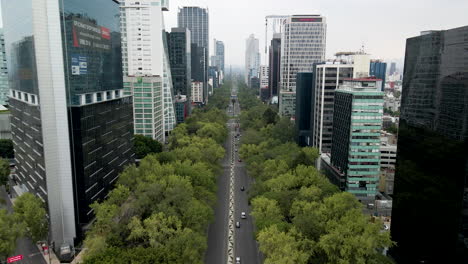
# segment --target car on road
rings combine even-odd
[[[242,162],[241,158],[240,160],[239,158],[238,162]]]
[[[242,219],[246,219],[246,213],[245,212],[241,212],[241,217]]]
[[[240,257],[236,257],[236,264],[241,264],[241,260]]]
[[[240,222],[236,222],[236,228],[240,228]]]
[[[245,187],[243,186],[239,189],[242,191],[246,190],[245,189]]]
[[[235,152],[238,152],[238,149],[235,149]]]

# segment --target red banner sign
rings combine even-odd
[[[23,255],[18,255],[16,256],[15,256],[7,258],[7,263],[12,263],[23,259]]]

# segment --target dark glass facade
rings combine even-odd
[[[271,45],[269,51],[269,57],[270,55],[269,64],[269,81],[270,97],[277,96],[278,96],[278,89],[280,81],[280,69],[281,47],[281,37],[279,36],[275,36],[271,41]]]
[[[391,229],[392,239],[398,243],[391,253],[399,263],[468,263],[467,253],[468,241],[468,97],[468,26],[444,31],[427,32],[420,36],[407,39],[405,61],[400,123],[399,128],[397,159]]]
[[[295,112],[296,120],[296,125],[298,133],[298,143],[300,146],[304,146],[308,145],[310,138],[308,137],[310,134],[310,129],[311,107],[313,104],[313,99],[312,95],[314,94],[313,89],[313,72],[302,72],[297,74],[296,81],[296,114]]]
[[[382,86],[381,91],[384,91],[385,87],[386,75],[387,64],[383,62],[379,61],[371,61],[370,65],[370,69],[369,73],[370,75],[382,80]]]
[[[168,45],[169,59],[171,68],[171,72],[173,84],[173,89],[176,96],[177,94],[190,96],[191,88],[191,50],[190,35],[189,31],[185,28],[172,28],[171,32],[168,39],[169,41]]]
[[[20,0],[16,1],[2,0],[2,7],[5,30],[6,53],[10,71],[12,124],[12,131],[18,171],[17,182],[24,190],[35,193],[48,204],[51,227],[50,241],[58,247],[63,243],[70,243],[75,238],[80,238],[81,226],[89,222],[93,216],[90,204],[104,198],[125,166],[133,162],[133,114],[131,97],[123,97],[123,90],[119,5],[117,0],[62,0],[50,5],[34,0]],[[68,187],[68,182],[73,193],[62,205],[74,205],[74,221],[69,211],[61,209],[55,201]],[[38,60],[51,61],[63,60],[64,72],[63,78],[55,78],[60,74],[50,72],[54,65],[38,65]],[[60,130],[57,126],[68,127],[70,141],[53,140],[50,136],[46,139],[46,135],[55,135]],[[61,34],[57,34],[52,37],[34,36],[33,29],[54,32],[59,25]],[[66,92],[56,96],[57,100],[51,100],[52,96],[45,96],[41,101],[40,94],[50,95],[52,91],[62,90],[62,86]],[[54,159],[45,154],[70,153],[70,158]],[[52,49],[45,52],[44,48],[35,50],[37,46],[50,48],[61,44],[63,53]],[[44,16],[54,17],[49,14],[56,14],[57,20],[39,20]],[[55,77],[52,84],[44,82]],[[60,121],[57,125],[53,122],[58,116]],[[62,108],[66,113],[53,112]],[[52,171],[47,164],[55,163]],[[57,105],[47,105],[42,101],[47,101]],[[64,105],[58,104],[62,95]],[[70,226],[76,227],[76,232],[70,230]],[[42,76],[42,87],[38,82]],[[67,181],[64,185],[61,180]]]
[[[196,44],[192,43],[191,46],[191,75],[192,81],[199,82],[204,82],[203,71],[203,59],[202,54],[204,53],[204,49]]]

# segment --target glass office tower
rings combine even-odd
[[[3,0],[2,5],[6,52],[9,67],[10,95],[13,140],[16,156],[17,170],[15,191],[19,194],[23,192],[32,192],[47,203],[50,227],[49,240],[58,248],[62,245],[72,245],[81,234],[81,228],[93,218],[93,210],[88,206],[94,202],[105,198],[125,166],[133,162],[133,131],[132,98],[122,94],[122,65],[118,2],[111,0],[17,0],[13,1]]]
[[[391,234],[397,245],[392,254],[399,263],[468,263],[467,253],[468,245],[468,69],[468,26],[444,31],[434,31],[424,32],[419,36],[407,39],[406,48],[400,123],[399,127],[397,161],[395,179]]]
[[[343,84],[335,91],[334,100],[333,125],[333,132],[331,150],[331,163],[340,172],[342,176],[340,188],[355,195],[361,202],[373,202],[376,194],[379,181],[380,171],[380,131],[382,126],[383,106],[383,92],[380,91],[381,83],[381,79],[365,78],[344,80]]]

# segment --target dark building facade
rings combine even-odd
[[[122,95],[122,66],[119,9],[118,1],[71,0],[57,1],[29,0],[7,1],[3,0],[2,5],[4,26],[9,29],[5,33],[7,56],[10,72],[11,90],[12,132],[17,164],[16,189],[19,193],[32,192],[46,203],[49,217],[50,242],[54,242],[56,249],[63,245],[73,245],[76,239],[82,238],[82,226],[90,222],[94,214],[89,206],[94,202],[105,198],[125,166],[133,162],[133,122],[132,97]]]
[[[296,114],[295,112],[296,120],[296,124],[298,135],[298,144],[301,146],[305,146],[310,145],[310,138],[309,136],[311,132],[310,129],[311,107],[313,104],[313,77],[314,77],[312,72],[301,72],[297,74],[296,81]]]
[[[191,77],[192,81],[198,82],[202,82],[204,81],[203,72],[203,58],[202,56],[204,52],[204,48],[200,47],[196,44],[192,43],[191,46]]]
[[[436,31],[424,32],[419,36],[407,39],[406,47],[401,112],[399,130],[391,231],[392,239],[398,243],[391,253],[399,263],[468,263],[467,253],[468,243],[468,81],[468,26],[444,31]]]
[[[269,49],[269,81],[270,97],[277,96],[278,96],[278,91],[280,80],[280,69],[281,47],[281,34],[275,34],[272,40],[271,41],[271,45]]]
[[[173,86],[174,95],[180,94],[190,96],[191,86],[191,48],[190,33],[188,29],[184,28],[172,28],[171,32],[168,39],[169,40],[168,47],[169,57]]]
[[[191,36],[190,38],[192,43],[197,44],[200,49],[198,56],[200,56],[200,61],[202,65],[200,70],[201,70],[203,78],[202,80],[195,80],[198,81],[203,82],[204,92],[203,98],[204,98],[205,103],[208,97],[208,76],[209,54],[209,16],[208,9],[192,6],[179,8],[178,13],[178,28],[185,28],[189,29]]]
[[[374,60],[370,62],[370,68],[369,75],[377,78],[382,80],[382,86],[381,91],[384,91],[385,87],[386,75],[387,64],[386,63],[379,60]]]

